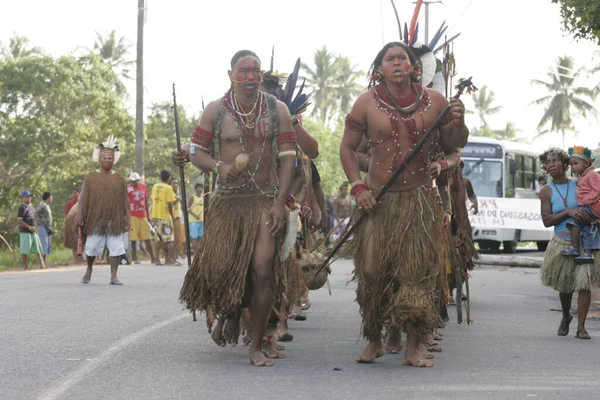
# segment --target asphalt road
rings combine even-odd
[[[274,368],[256,368],[248,363],[246,346],[221,349],[211,342],[202,317],[195,323],[176,300],[185,271],[185,267],[123,266],[119,277],[126,285],[121,287],[108,286],[109,272],[107,267],[96,268],[90,285],[79,284],[83,268],[0,274],[0,399],[320,399],[410,399],[447,398],[454,399],[561,398],[596,398],[600,385],[600,322],[588,320],[588,328],[593,340],[583,341],[574,338],[575,323],[568,338],[555,336],[560,318],[557,295],[540,285],[536,269],[482,267],[474,271],[471,282],[473,325],[456,325],[454,309],[441,342],[444,352],[436,355],[434,369],[419,369],[402,366],[402,355],[387,355],[372,365],[358,365],[353,360],[365,344],[359,338],[360,320],[354,298],[354,284],[345,284],[350,277],[351,263],[344,260],[334,263],[331,297],[325,289],[311,293],[312,307],[305,322],[289,322],[296,339],[287,345],[287,360],[277,360]]]

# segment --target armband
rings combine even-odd
[[[209,131],[204,130],[199,126],[197,126],[194,131],[192,135],[191,142],[199,146],[203,150],[208,151],[212,144],[213,138],[213,133]]]
[[[296,151],[294,150],[288,150],[286,151],[282,151],[278,153],[278,158],[281,159],[285,157],[293,156],[294,158],[296,155]]]
[[[366,132],[368,127],[366,122],[362,121],[360,121],[349,114],[348,114],[345,119],[345,128],[346,128],[352,131],[361,132]]]
[[[297,143],[297,139],[295,131],[291,130],[293,131],[283,132],[282,132],[278,135],[277,140],[277,146],[288,143],[293,143],[293,144]]]

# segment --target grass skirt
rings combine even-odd
[[[591,290],[591,287],[600,287],[600,251],[596,251],[592,252],[595,259],[593,264],[574,265],[574,257],[564,256],[560,252],[571,246],[571,241],[559,238],[558,236],[554,235],[546,250],[543,264],[540,271],[540,277],[543,285],[551,287],[560,293],[572,293],[584,290]]]
[[[73,220],[67,217],[64,222],[64,247],[73,250],[77,250],[77,233],[76,228],[73,223]]]
[[[207,323],[210,328],[215,317],[223,316],[227,317],[237,312],[243,304],[249,301],[245,296],[249,280],[248,275],[258,233],[262,212],[267,213],[274,204],[274,199],[255,192],[236,192],[218,189],[212,198],[205,222],[205,233],[199,244],[191,267],[186,274],[180,293],[180,302],[186,305],[187,309],[207,312]],[[280,273],[277,243],[274,264],[276,282]],[[277,294],[277,288],[273,291]]]
[[[377,340],[381,338],[382,326],[409,329],[421,335],[430,334],[435,317],[435,296],[439,295],[440,281],[439,276],[442,270],[443,254],[440,244],[442,240],[442,208],[436,191],[419,188],[411,191],[387,193],[372,215],[366,218],[356,231],[352,244],[355,266],[354,279],[358,281],[357,298],[363,320],[363,334],[369,340]],[[353,216],[354,220],[359,214],[358,209]]]

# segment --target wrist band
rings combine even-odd
[[[441,172],[448,170],[448,161],[443,159],[439,159],[435,161],[435,162],[439,163],[441,167]]]
[[[360,184],[356,184],[351,190],[351,193],[355,198],[361,193],[365,191],[369,190],[367,185],[363,183],[358,183]]]
[[[358,180],[351,183],[351,188],[352,188],[359,184],[364,184],[365,182],[361,179]]]

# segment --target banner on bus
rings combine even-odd
[[[479,213],[475,216],[472,210],[469,210],[469,217],[472,227],[485,228],[502,228],[526,230],[546,230],[553,229],[544,227],[541,216],[539,199],[503,198],[497,198],[479,197]]]

